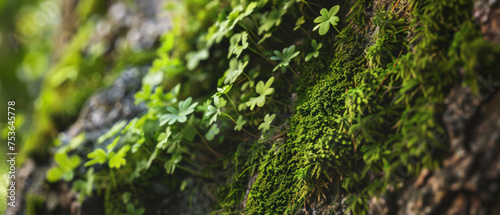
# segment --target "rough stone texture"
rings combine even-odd
[[[473,16],[479,24],[485,39],[494,43],[498,45],[500,44],[500,7],[496,6],[498,4],[498,0],[476,0],[474,6]]]
[[[446,128],[449,150],[449,154],[445,160],[441,169],[434,171],[423,169],[418,177],[406,179],[403,189],[387,194],[382,201],[374,197],[370,203],[370,214],[409,214],[413,215],[434,214],[464,215],[469,214],[479,215],[494,214],[500,214],[500,100],[499,83],[492,82],[490,77],[478,77],[480,91],[479,95],[472,94],[470,89],[458,85],[452,88],[446,100],[447,107],[442,119]],[[486,40],[500,46],[500,7],[497,0],[477,0],[472,12]]]
[[[398,205],[397,214],[498,214],[500,206],[494,203],[499,202],[500,190],[500,156],[500,108],[500,93],[494,92],[491,97],[483,100],[477,96],[472,96],[468,90],[458,86],[453,89],[448,101],[448,109],[456,109],[456,116],[462,120],[449,121],[445,124],[449,131],[451,155],[444,161],[444,166],[435,172],[423,171],[420,176],[426,175],[423,181],[411,181],[415,186],[408,186],[406,190],[400,191],[398,195]],[[463,103],[470,98],[471,103]],[[480,100],[484,103],[479,105]]]

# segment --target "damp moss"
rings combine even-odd
[[[477,89],[477,77],[494,71],[495,61],[498,57],[498,48],[484,41],[473,24],[469,13],[471,5],[468,1],[415,1],[405,2],[395,10],[401,12],[402,7],[411,14],[393,13],[390,5],[374,5],[376,9],[370,22],[372,35],[356,26],[366,22],[360,11],[364,9],[358,5],[350,13],[354,20],[342,32],[345,36],[339,36],[334,45],[335,52],[331,54],[331,70],[325,73],[322,59],[300,65],[309,81],[297,88],[300,94],[297,110],[292,119],[287,141],[277,152],[272,150],[260,168],[259,177],[251,190],[246,213],[251,214],[294,214],[300,207],[310,208],[316,198],[323,198],[325,191],[338,186],[347,194],[348,210],[360,214],[366,213],[369,198],[386,192],[387,185],[398,187],[404,178],[418,173],[423,168],[438,169],[445,147],[446,135],[443,130],[439,117],[444,111],[444,99],[450,87],[458,81]],[[311,73],[323,74],[317,82]],[[458,73],[462,69],[466,71],[462,74]],[[465,52],[466,48],[474,52]],[[356,20],[360,15],[363,20]]]

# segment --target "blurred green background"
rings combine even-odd
[[[52,56],[51,57],[53,35],[60,20],[60,8],[56,5],[62,2],[58,0],[24,0],[14,1],[0,0],[0,64],[1,68],[0,79],[0,113],[4,116],[0,118],[2,144],[1,145],[0,160],[5,160],[7,144],[6,140],[7,134],[7,101],[15,101],[16,127],[16,149],[18,153],[16,165],[18,171],[30,148],[37,147],[41,143],[38,136],[32,134],[33,128],[40,126],[47,126],[47,124],[33,124],[35,120],[33,116],[35,99],[39,96],[41,87],[42,77],[48,72]],[[6,187],[9,182],[7,177],[8,171],[7,161],[2,161],[0,165],[1,179],[0,196],[6,197]],[[7,200],[1,200],[0,205],[0,213],[4,213]],[[25,144],[28,136],[32,136],[31,144]]]

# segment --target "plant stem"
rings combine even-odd
[[[244,128],[242,126],[242,130],[246,132],[248,134],[254,137],[259,138],[259,137],[251,133]],[[229,115],[223,112],[221,112],[221,113],[229,118],[236,124],[238,123]]]
[[[254,83],[252,79],[250,79],[250,77],[244,73],[241,73],[245,76],[245,78],[246,76],[249,81],[251,85],[252,88],[254,85]]]
[[[303,27],[299,27],[306,35],[310,40],[312,40],[311,36],[309,34]]]
[[[272,101],[277,103],[286,107],[287,105],[272,98],[270,98]]]
[[[215,151],[210,147],[206,141],[203,136],[194,125],[191,124],[191,122],[189,122],[190,126],[194,127],[193,128],[200,137],[202,141],[209,150],[210,151],[218,158],[221,158],[222,156],[221,154]]]
[[[226,94],[224,94],[226,97],[230,102],[238,115],[239,115],[238,111],[234,103],[230,97]]]
[[[274,66],[275,66],[269,59],[257,51],[249,47],[247,48],[252,51],[262,57],[267,61],[273,65]]]
[[[298,74],[294,71],[292,67],[288,65],[288,66],[295,75],[301,80],[302,80]]]
[[[333,26],[337,31],[337,32],[345,38],[348,38],[340,32],[336,27],[335,25]]]
[[[176,164],[176,167],[187,172],[191,173],[191,174],[200,176],[204,178],[210,178],[206,176],[191,169],[187,167],[184,167],[178,164]]]
[[[117,185],[116,184],[114,173],[112,168],[110,168],[110,173],[111,177],[110,177],[114,188],[116,189]]]

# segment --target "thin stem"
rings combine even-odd
[[[393,13],[394,10],[400,1],[401,0],[398,0],[394,6],[393,7],[390,13]]]
[[[110,168],[110,173],[111,177],[110,177],[114,188],[116,189],[117,185],[116,184],[114,173],[112,168]]]
[[[280,26],[279,25],[279,29],[283,31],[286,36],[289,37],[289,38],[292,42],[294,39],[288,32],[284,27]]]
[[[272,101],[277,103],[286,107],[287,105],[272,98],[270,98]]]
[[[249,32],[250,36],[249,39],[253,41],[252,36],[251,38],[252,34],[255,38],[259,38],[257,36],[253,31],[249,30],[248,29],[246,26],[240,23],[237,24],[244,29],[245,29],[246,32]]]
[[[310,6],[308,2],[304,1],[302,2],[307,5],[310,10],[314,13],[316,13],[316,11]]]
[[[184,167],[178,164],[176,164],[176,167],[187,172],[191,173],[191,174],[200,176],[204,178],[210,178],[206,176],[191,169],[187,167]]]
[[[242,126],[242,130],[244,131],[248,134],[254,137],[259,138],[259,137],[251,133],[244,128]],[[236,124],[238,123],[229,115],[224,112],[221,112],[221,113],[229,118]]]
[[[247,48],[252,51],[262,57],[267,61],[273,65],[274,66],[275,66],[269,59],[257,51],[249,47]]]
[[[345,38],[348,38],[340,32],[336,27],[334,24],[333,26],[337,31],[337,32]]]
[[[254,84],[253,80],[246,74],[245,73],[241,73],[246,77],[247,77],[247,78],[253,87]]]
[[[200,137],[202,141],[209,150],[210,151],[218,158],[221,158],[222,156],[221,154],[215,151],[210,147],[206,141],[203,136],[194,125],[191,124],[191,122],[188,123],[193,127],[196,132]]]
[[[255,26],[259,26],[259,25],[254,16],[252,15],[250,15],[251,18],[254,22]]]
[[[312,40],[311,36],[309,34],[303,27],[299,27],[306,35],[310,40]]]
[[[230,102],[235,110],[237,114],[239,114],[237,109],[234,103],[230,97],[226,94],[224,94],[226,97]]]
[[[288,66],[295,75],[301,80],[302,80],[298,74],[294,71],[292,67],[288,65]]]
[[[312,2],[307,2],[319,8],[321,8],[323,7],[318,4],[313,2]]]

